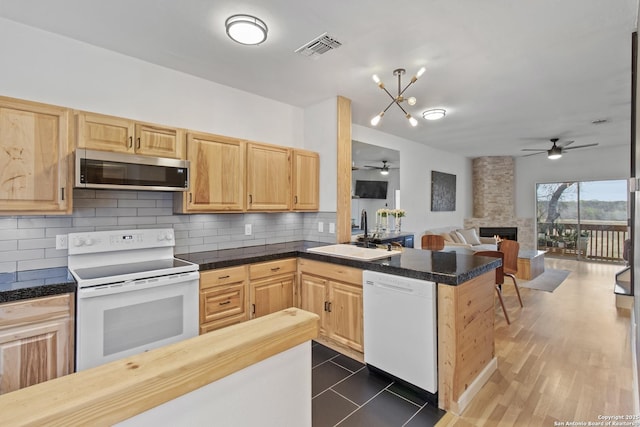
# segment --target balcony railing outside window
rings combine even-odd
[[[584,223],[558,221],[556,230],[547,235],[539,233],[538,242],[538,249],[547,251],[551,255],[565,256],[584,259],[619,262],[623,262],[624,241],[629,238],[628,226],[622,222],[595,222],[591,221]],[[538,223],[538,230],[545,229],[546,224]]]

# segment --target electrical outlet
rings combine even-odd
[[[329,233],[331,234],[335,234],[335,223],[329,223]]]
[[[245,224],[245,235],[248,236],[252,235],[252,224]]]
[[[68,235],[56,235],[56,248],[57,250],[66,249],[68,248]]]
[[[318,223],[318,232],[322,233],[323,231],[324,233],[324,224],[322,221]]]

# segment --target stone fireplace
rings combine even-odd
[[[534,218],[517,218],[515,214],[515,190],[514,186],[515,174],[515,158],[508,156],[487,156],[473,159],[472,164],[473,194],[473,217],[464,220],[464,228],[475,228],[479,231],[483,228],[515,228],[515,239],[519,242],[522,249],[535,249],[534,228]],[[492,233],[490,237],[501,233]]]

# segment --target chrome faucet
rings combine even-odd
[[[363,242],[364,242],[364,246],[367,247],[368,243],[368,236],[367,217],[367,213],[365,209],[362,209],[361,216],[360,228],[364,231]]]

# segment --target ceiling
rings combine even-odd
[[[377,127],[380,131],[470,157],[489,155],[523,155],[522,148],[550,148],[549,138],[576,140],[575,145],[599,142],[601,147],[629,145],[631,75],[630,70],[631,34],[636,28],[638,0],[540,0],[521,2],[506,0],[400,0],[393,2],[378,0],[308,2],[289,0],[109,0],[0,0],[0,16],[295,106],[305,107],[339,95],[352,99],[353,123],[364,126],[390,102],[389,97],[375,85],[370,76],[377,73],[394,96],[398,89],[393,69],[406,68],[403,86],[422,65],[427,71],[405,94],[419,100],[407,110],[420,121],[414,129],[397,107],[392,106]],[[224,21],[230,14],[248,13],[262,18],[270,28],[267,41],[259,46],[244,46],[231,41],[225,34]],[[325,32],[342,43],[341,47],[313,59],[297,54],[293,51]],[[421,111],[438,107],[447,109],[447,117],[432,123],[421,119]],[[607,122],[595,125],[591,122],[603,119]]]

